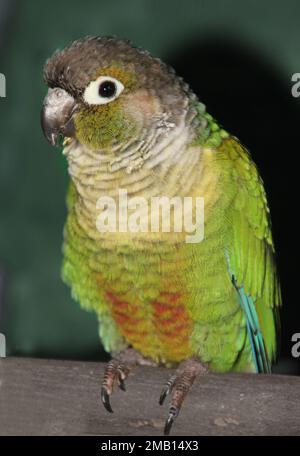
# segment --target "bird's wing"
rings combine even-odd
[[[245,149],[235,138],[231,137],[222,142],[218,150],[218,155],[222,161],[225,190],[232,197],[227,216],[231,225],[230,233],[227,240],[226,253],[228,264],[228,269],[231,275],[232,282],[238,294],[241,305],[246,315],[248,332],[252,347],[254,361],[258,372],[270,372],[272,362],[276,355],[276,341],[279,327],[278,308],[281,303],[280,289],[276,269],[269,211],[263,184],[256,167]]]

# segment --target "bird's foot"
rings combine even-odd
[[[165,423],[164,432],[165,435],[169,435],[172,426],[174,421],[178,415],[184,400],[196,377],[204,375],[208,373],[208,369],[207,365],[202,363],[198,360],[193,358],[182,362],[178,367],[174,375],[171,376],[162,390],[158,404],[162,405],[169,394],[171,394],[171,398],[169,408],[169,413]]]
[[[110,397],[112,394],[114,386],[116,382],[121,390],[126,391],[125,381],[128,376],[130,371],[134,366],[139,365],[156,366],[156,363],[148,359],[143,357],[139,352],[132,348],[127,348],[121,352],[114,358],[110,361],[109,361],[105,370],[101,391],[101,399],[104,406],[108,412],[113,413],[110,402]]]

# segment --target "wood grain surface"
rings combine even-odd
[[[158,400],[162,386],[173,370],[161,368],[139,367],[132,372],[127,381],[127,392],[115,389],[111,402],[114,414],[107,413],[100,402],[100,386],[105,365],[101,363],[64,361],[22,358],[2,358],[0,362],[0,435],[140,435],[161,435],[167,411],[167,404],[159,407]],[[291,376],[238,374],[211,374],[204,378],[197,380],[192,388],[174,425],[172,435],[300,435],[300,378]]]

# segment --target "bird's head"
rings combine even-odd
[[[187,85],[175,75],[174,71],[158,59],[154,58],[147,52],[133,47],[129,42],[113,38],[89,37],[75,42],[64,50],[56,52],[46,63],[44,70],[44,78],[49,88],[42,108],[42,125],[45,135],[52,145],[57,145],[59,136],[73,139],[93,150],[111,150],[121,144],[130,144],[138,141],[145,142],[145,136],[150,142],[152,132],[152,138],[162,137],[181,122],[183,114],[187,112],[191,96]]]

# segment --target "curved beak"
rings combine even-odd
[[[58,139],[60,135],[67,137],[74,137],[75,131],[73,116],[77,109],[76,103],[73,97],[64,90],[60,88],[50,88],[44,100],[44,101],[41,113],[41,124],[44,135],[52,146],[58,145]]]

